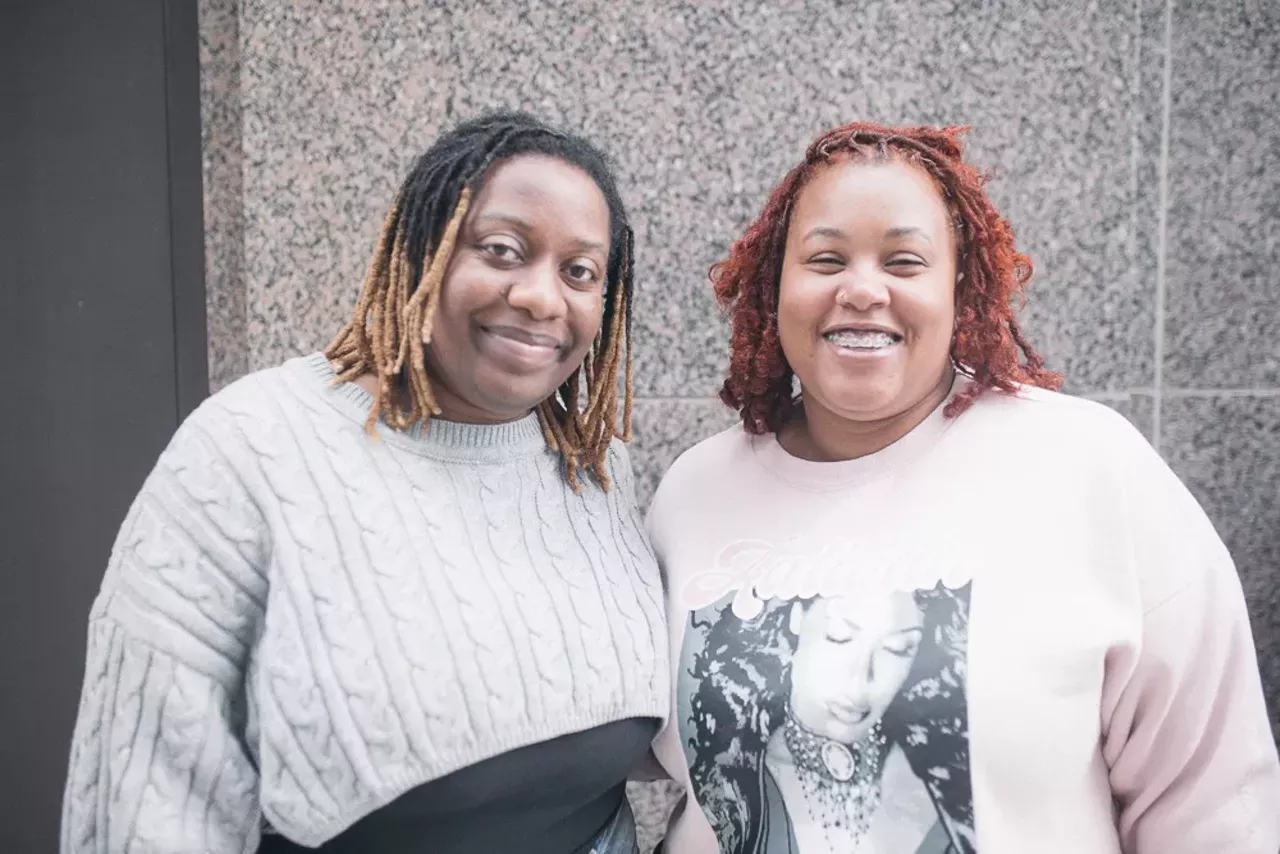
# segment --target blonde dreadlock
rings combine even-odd
[[[630,440],[633,396],[631,334],[631,300],[634,263],[633,235],[605,157],[585,140],[555,131],[525,114],[503,113],[464,124],[442,137],[416,164],[387,215],[351,318],[325,350],[341,384],[371,374],[377,378],[377,394],[366,425],[371,434],[379,418],[394,429],[406,431],[441,414],[427,373],[426,356],[443,281],[473,194],[489,168],[499,160],[527,152],[551,155],[581,168],[594,179],[609,204],[612,245],[602,326],[581,368],[535,409],[548,446],[562,456],[567,483],[576,491],[581,490],[580,470],[587,469],[604,489],[609,489],[608,450],[613,437]],[[621,428],[618,424],[620,372],[623,380]]]

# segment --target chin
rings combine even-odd
[[[548,395],[540,397],[531,397],[527,394],[496,394],[487,396],[490,402],[485,408],[490,412],[502,417],[506,420],[516,420],[528,414],[538,406]]]
[[[858,739],[858,728],[833,722],[813,732],[828,740],[847,745],[854,744]]]
[[[527,413],[552,394],[559,385],[552,385],[555,378],[544,376],[515,376],[507,374],[478,377],[474,387],[491,411],[513,413],[518,416]]]
[[[837,414],[852,421],[877,421],[887,419],[899,413],[899,408],[894,405],[894,401],[878,401],[857,401],[843,406],[836,410]]]
[[[847,394],[828,398],[831,405],[826,406],[833,414],[850,421],[877,421],[892,417],[902,411],[899,395],[895,394],[863,393],[859,394]]]

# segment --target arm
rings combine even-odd
[[[608,467],[611,483],[608,499],[612,512],[620,521],[621,545],[635,556],[647,558],[654,552],[644,524],[636,495],[634,471],[626,443],[617,437],[611,441],[608,459]],[[652,746],[626,776],[629,783],[648,784],[670,780],[670,775],[656,758]],[[662,605],[665,611],[668,606],[665,597]]]
[[[260,573],[262,525],[237,476],[217,448],[213,436],[228,434],[233,428],[211,424],[210,404],[183,425],[145,484],[121,530],[90,618],[86,668],[64,799],[60,848],[62,854],[104,854],[145,849],[171,853],[250,854],[258,845],[257,773],[243,740],[243,667],[265,597],[265,581]]]
[[[646,519],[646,528],[662,574],[666,603],[672,683],[671,709],[666,725],[656,738],[649,757],[653,778],[673,781],[664,789],[672,804],[662,841],[655,850],[655,854],[711,854],[720,851],[715,835],[692,796],[688,769],[679,735],[678,706],[675,695],[685,624],[688,616],[673,593],[673,585],[680,582],[670,576],[670,538],[675,535],[682,510],[678,497],[684,469],[678,459],[661,483],[651,502]]]
[[[1142,638],[1136,648],[1117,652],[1108,663],[1103,712],[1104,752],[1117,805],[1122,848],[1128,854],[1199,854],[1210,851],[1237,854],[1272,854],[1280,849],[1280,764],[1271,735],[1242,588],[1229,555],[1196,502],[1158,458],[1145,464],[1130,482],[1141,507],[1134,510],[1133,558],[1144,588],[1145,611]]]

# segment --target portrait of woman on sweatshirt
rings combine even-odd
[[[497,852],[635,854],[639,848],[625,781],[648,752],[671,704],[662,582],[642,529],[625,445],[631,410],[632,233],[608,160],[591,143],[523,114],[500,113],[465,122],[441,135],[414,164],[390,206],[354,314],[325,350],[249,375],[211,397],[183,424],[144,485],[123,525],[89,620],[87,664],[64,801],[61,854],[138,851],[190,854]]]
[[[1280,849],[1280,765],[1271,735],[1244,597],[1231,557],[1196,501],[1134,426],[1101,404],[1063,395],[1015,317],[1033,268],[987,195],[982,174],[963,158],[961,128],[892,127],[855,123],[819,135],[711,275],[731,323],[730,365],[720,396],[742,423],[685,451],[666,474],[649,509],[648,529],[667,583],[676,694],[670,723],[655,744],[658,758],[689,790],[667,836],[668,854],[1095,854],[1271,854]]]
[[[702,807],[720,816],[720,824],[733,827],[729,848],[754,851],[857,850],[865,839],[882,851],[972,850],[972,829],[966,753],[955,740],[965,731],[963,707],[952,712],[942,703],[963,695],[967,591],[937,587],[915,591],[863,588],[854,595],[818,596],[773,605],[754,618],[745,619],[730,605],[705,623],[693,622],[686,645],[688,673],[701,684],[679,716],[692,718],[700,749],[690,772],[696,789],[709,793]],[[756,694],[748,689],[754,677],[769,689]],[[880,795],[888,785],[896,799],[883,804]],[[790,815],[813,816],[813,821],[792,822]]]

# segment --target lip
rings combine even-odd
[[[874,323],[840,323],[824,328],[821,333],[824,338],[828,335],[837,332],[877,332],[890,335],[897,341],[901,341],[904,337],[901,332],[888,326]]]
[[[505,371],[515,374],[524,374],[541,371],[559,362],[567,347],[560,340],[548,335],[513,326],[479,326],[479,339],[477,343],[481,350]]]
[[[533,348],[538,348],[558,351],[564,347],[564,343],[560,340],[551,336],[514,326],[504,325],[481,326],[483,331],[491,335]]]
[[[853,706],[837,702],[828,703],[827,709],[830,715],[842,724],[851,726],[860,724],[866,720],[871,713],[871,708],[857,708]]]

